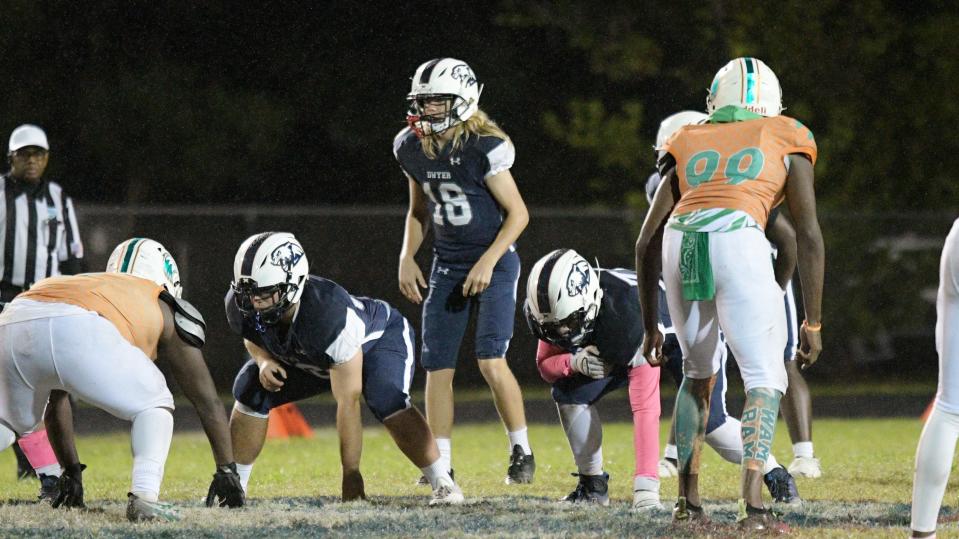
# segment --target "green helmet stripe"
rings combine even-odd
[[[752,58],[746,57],[745,59],[746,73],[746,80],[745,103],[756,103],[756,98],[755,92],[756,88],[756,70]]]
[[[135,251],[135,247],[143,238],[132,238],[130,242],[126,249],[126,252],[123,258],[123,261],[119,270],[120,273],[124,273],[128,272],[130,264],[133,254]]]

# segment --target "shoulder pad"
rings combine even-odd
[[[202,347],[205,341],[205,323],[201,314],[194,306],[185,300],[176,297],[164,290],[160,294],[159,298],[169,305],[173,311],[174,317],[174,325],[178,334],[186,343],[198,348]]]

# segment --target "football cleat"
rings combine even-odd
[[[535,471],[535,461],[533,453],[526,455],[519,444],[513,446],[512,452],[505,480],[505,484],[519,484],[532,483]]]
[[[417,481],[416,481],[415,485],[420,486],[430,486],[430,484],[429,480],[424,476],[426,475],[421,475]],[[454,478],[454,472],[452,469],[448,471],[451,478]]]
[[[737,520],[737,524],[741,531],[747,532],[776,535],[783,535],[791,533],[788,525],[782,521],[778,515],[768,509],[759,509],[749,506],[743,499],[739,499],[738,503],[739,507]]]
[[[663,458],[658,462],[658,477],[663,478],[674,477],[678,476],[678,471],[675,459]]]
[[[429,503],[430,506],[445,505],[455,505],[462,504],[465,499],[459,486],[452,482],[448,482],[437,487],[433,492],[432,498]]]
[[[127,519],[133,522],[160,521],[172,522],[177,521],[181,518],[172,504],[161,502],[151,502],[138,497],[132,493],[128,493],[128,503],[126,511]]]
[[[802,503],[795,480],[791,474],[784,468],[779,466],[763,476],[763,480],[767,487],[771,496],[775,502],[793,505]]]
[[[51,503],[59,495],[59,477],[57,476],[44,474],[38,474],[40,485],[38,500],[42,502]]]
[[[821,477],[822,473],[819,459],[812,457],[796,457],[788,467],[789,473],[802,477],[815,479]]]
[[[707,523],[708,519],[702,507],[693,505],[688,503],[686,497],[680,496],[672,511],[673,522],[682,524],[691,523]]]
[[[647,490],[634,490],[633,497],[632,510],[635,512],[648,512],[650,513],[663,511],[665,509],[661,503],[659,493],[655,491]]]
[[[571,503],[595,504],[605,506],[609,506],[608,486],[609,474],[604,472],[600,475],[589,475],[574,473],[570,475],[580,478],[576,487],[570,494],[560,500]]]

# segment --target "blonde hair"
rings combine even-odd
[[[459,150],[471,135],[482,136],[491,136],[502,139],[511,144],[509,136],[481,109],[477,109],[475,113],[465,121],[451,128],[453,132],[451,152]],[[435,136],[431,136],[422,138],[422,151],[430,159],[436,159],[441,148]]]

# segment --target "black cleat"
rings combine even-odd
[[[781,520],[780,516],[768,509],[762,509],[754,508],[746,504],[744,500],[740,499],[737,521],[737,525],[743,532],[770,535],[785,535],[790,533],[790,528],[786,523]]]
[[[59,495],[59,477],[53,475],[39,474],[40,488],[38,498],[41,502],[51,503]]]
[[[535,460],[533,454],[526,455],[519,444],[513,446],[509,464],[505,481],[506,484],[521,484],[532,483],[535,471]]]
[[[585,475],[576,473],[570,474],[580,479],[574,491],[560,500],[571,503],[595,504],[605,506],[609,506],[608,486],[609,474],[604,472],[600,475]]]
[[[771,496],[775,502],[793,505],[802,503],[795,480],[791,474],[784,468],[780,466],[776,468],[764,475],[763,479],[769,491]]]

